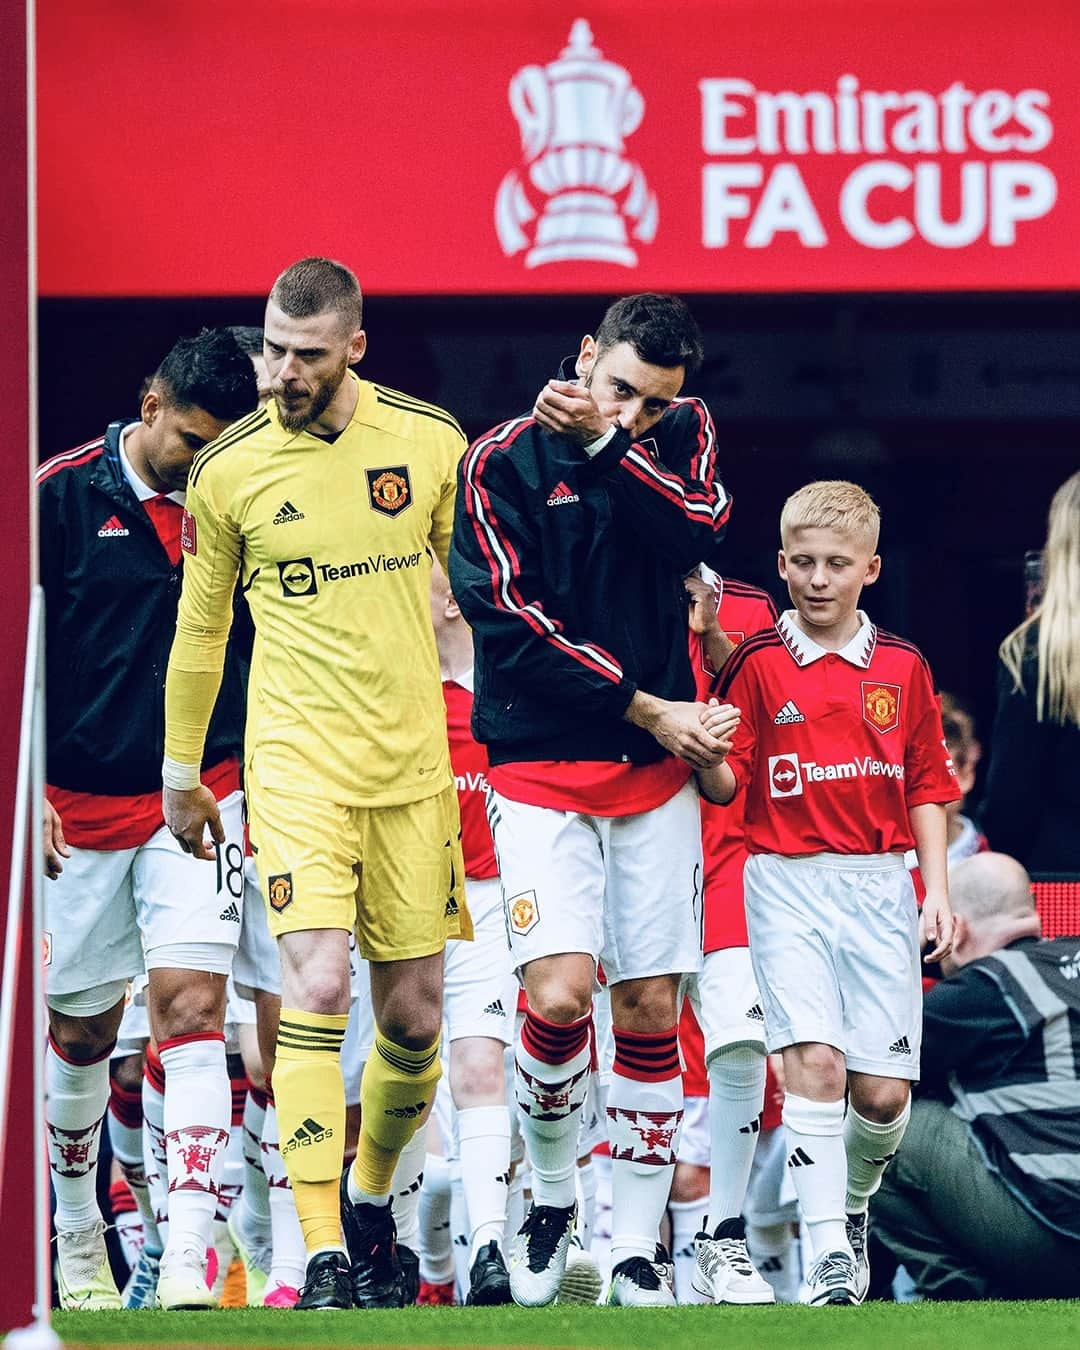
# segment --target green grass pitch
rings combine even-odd
[[[473,1350],[578,1350],[824,1350],[1016,1350],[1049,1350],[1080,1345],[1080,1301],[910,1305],[872,1304],[853,1309],[689,1307],[655,1310],[584,1308],[410,1309],[405,1311],[301,1314],[259,1309],[193,1313],[57,1313],[53,1324],[67,1346],[143,1346],[209,1350],[214,1347],[260,1347],[264,1350],[311,1350],[335,1347],[469,1347]]]

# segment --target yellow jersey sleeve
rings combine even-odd
[[[213,505],[211,483],[199,481],[200,462],[197,457],[188,488],[182,534],[184,570],[176,633],[170,655],[165,686],[165,758],[177,764],[198,766],[201,762],[207,730],[220,686],[233,610],[232,603],[242,553],[241,535],[235,523]]]

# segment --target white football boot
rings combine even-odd
[[[85,1229],[57,1232],[56,1243],[57,1254],[56,1273],[60,1305],[63,1309],[84,1311],[117,1310],[122,1306],[119,1292],[111,1272],[104,1236],[105,1224],[100,1219]]]
[[[774,1291],[754,1267],[747,1250],[744,1221],[738,1216],[720,1223],[711,1238],[706,1230],[695,1237],[695,1267],[690,1283],[696,1292],[718,1304],[767,1304],[775,1302]]]
[[[565,1208],[532,1204],[521,1229],[510,1244],[508,1262],[511,1290],[515,1304],[523,1306],[544,1306],[555,1302],[566,1270],[568,1249],[574,1230],[576,1205]]]

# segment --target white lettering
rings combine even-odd
[[[1021,137],[1014,138],[1014,148],[1029,153],[1034,153],[1044,148],[1051,141],[1053,134],[1053,125],[1051,119],[1043,110],[1050,102],[1049,94],[1044,91],[1032,89],[1024,89],[1017,94],[1015,102],[1015,118],[1028,134],[1027,140]]]
[[[752,248],[768,247],[778,231],[795,232],[804,247],[823,247],[827,242],[826,234],[796,165],[783,163],[776,166],[769,178],[760,202],[755,212],[745,239],[746,246]]]
[[[747,196],[734,190],[761,186],[763,170],[760,164],[726,164],[707,164],[703,171],[703,245],[708,248],[726,247],[729,242],[728,221],[745,218],[750,215],[750,203]]]
[[[941,165],[935,162],[918,163],[915,172],[915,217],[919,232],[929,243],[942,248],[966,247],[983,233],[986,222],[986,167],[984,163],[969,161],[961,165],[961,207],[959,220],[952,223],[945,222],[942,216]]]
[[[911,105],[910,110],[897,119],[893,127],[892,142],[895,149],[903,153],[936,153],[939,149],[937,129],[937,103],[933,96],[924,91],[910,91],[904,95],[904,103]]]
[[[880,93],[866,90],[861,96],[863,115],[863,149],[869,154],[884,154],[887,149],[885,130],[885,111],[898,109],[903,103],[898,93],[891,91]]]
[[[991,153],[1010,149],[1014,138],[997,134],[1000,128],[1007,124],[1013,116],[1013,101],[1009,94],[1000,89],[992,89],[983,92],[976,97],[969,114],[968,125],[972,141],[978,148]]]
[[[945,151],[952,153],[962,153],[967,147],[964,125],[964,109],[973,102],[974,95],[960,82],[955,82],[939,96],[943,115],[942,142]]]
[[[846,229],[853,238],[869,247],[881,249],[897,247],[912,238],[914,230],[910,222],[898,214],[885,222],[875,220],[869,214],[868,199],[871,192],[880,187],[898,192],[906,190],[912,182],[912,171],[889,160],[862,165],[851,174],[843,185],[840,198],[840,214]]]
[[[1042,164],[1023,161],[996,161],[990,165],[990,244],[996,246],[1009,246],[1016,242],[1016,222],[1040,218],[1051,210],[1057,198],[1057,183],[1054,174]]]
[[[758,148],[761,153],[772,154],[784,152],[791,154],[807,154],[811,140],[816,153],[833,153],[836,147],[834,127],[834,109],[832,99],[821,91],[811,91],[801,95],[788,90],[777,94],[759,93],[756,99]],[[784,135],[780,136],[781,117],[784,124]],[[808,128],[812,123],[812,129],[808,138]]]
[[[837,137],[838,149],[844,153],[856,153],[860,150],[859,131],[859,106],[857,98],[858,80],[854,75],[845,74],[837,81]]]
[[[754,87],[750,82],[740,79],[705,79],[698,82],[702,100],[702,144],[706,153],[716,155],[738,155],[752,153],[756,147],[753,137],[728,137],[727,122],[729,118],[744,118],[748,111],[745,104],[732,101],[727,95],[738,95],[747,100],[754,92]]]

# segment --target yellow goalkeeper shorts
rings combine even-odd
[[[471,939],[474,934],[465,899],[464,873],[457,794],[453,783],[429,798],[397,806],[349,807],[268,787],[258,782],[248,766],[246,787],[250,833],[272,935],[324,928],[355,929],[360,955],[371,961],[392,961],[426,956],[442,951],[448,939]]]

